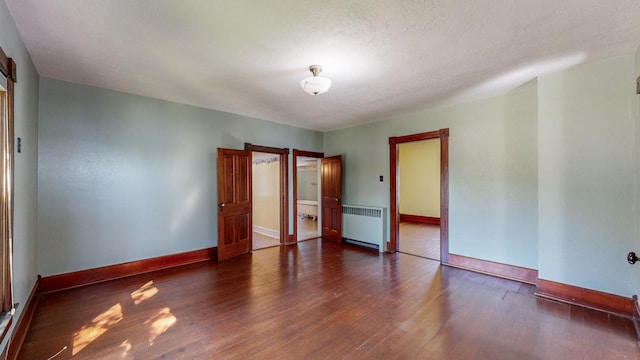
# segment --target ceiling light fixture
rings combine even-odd
[[[327,92],[331,85],[331,80],[327,78],[318,76],[318,75],[322,70],[322,66],[318,65],[310,65],[309,69],[313,75],[313,77],[308,77],[301,81],[301,86],[303,90],[307,93],[311,95],[319,95]]]

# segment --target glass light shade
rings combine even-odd
[[[327,78],[317,76],[306,78],[301,81],[301,86],[303,90],[307,93],[311,95],[319,95],[327,92],[331,85],[331,80]]]

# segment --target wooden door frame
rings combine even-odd
[[[289,148],[280,148],[257,145],[254,145],[250,143],[244,143],[244,150],[253,152],[257,152],[277,154],[280,156],[280,181],[279,188],[280,192],[279,196],[280,200],[280,244],[284,244],[287,243],[288,235],[288,162]]]
[[[293,189],[292,193],[293,211],[293,234],[289,241],[289,242],[294,243],[298,241],[297,238],[297,157],[299,156],[315,158],[319,159],[324,158],[324,153],[320,152],[314,152],[310,151],[300,150],[294,148],[292,156],[292,175]],[[320,202],[318,205],[318,209],[320,209]]]
[[[15,170],[14,163],[15,159],[14,148],[14,86],[17,81],[17,68],[14,59],[7,56],[0,46],[0,75],[6,79],[6,90],[3,101],[6,106],[4,110],[0,110],[0,116],[4,116],[4,120],[0,122],[4,134],[0,142],[1,152],[4,159],[2,163],[2,175],[7,184],[1,190],[3,201],[0,207],[0,220],[3,224],[0,233],[0,313],[5,314],[14,309],[12,280],[13,276],[12,263],[12,251],[14,231],[14,190]],[[4,338],[13,318],[9,317],[8,322],[0,335],[0,340]]]
[[[398,252],[399,228],[399,222],[400,216],[398,202],[398,176],[399,156],[398,148],[399,144],[418,141],[434,139],[440,139],[440,149],[441,153],[440,166],[440,262],[444,264],[448,263],[449,251],[449,221],[448,217],[449,195],[448,160],[449,156],[448,151],[449,128],[445,128],[435,131],[427,132],[403,136],[393,137],[389,137],[390,151],[390,223],[391,227],[390,236],[390,240],[388,244],[388,251],[393,252]]]

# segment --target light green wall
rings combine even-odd
[[[217,246],[216,149],[220,147],[242,149],[244,142],[275,147],[299,148],[312,151],[322,151],[322,133],[316,132],[237,115],[128,94],[42,78],[40,84],[38,227],[39,234],[38,259],[39,273],[44,276]]]
[[[37,137],[38,117],[39,77],[36,71],[4,2],[0,0],[0,46],[8,56],[13,58],[16,63],[18,80],[15,86],[14,108],[15,114],[15,136],[22,139],[22,152],[15,155],[14,202],[15,200],[14,217],[13,268],[14,302],[20,303],[17,309],[16,318],[20,315],[37,278],[36,250],[37,246],[37,168],[38,148]],[[8,337],[5,337],[0,349],[5,348]],[[13,327],[18,322],[14,320]],[[14,332],[12,327],[9,332]]]
[[[380,206],[389,209],[389,137],[450,128],[449,151],[449,176],[450,198],[449,209],[450,249],[452,253],[537,269],[538,236],[537,227],[537,98],[536,83],[532,82],[506,95],[459,105],[439,108],[400,116],[357,127],[327,132],[324,137],[324,151],[326,155],[343,154],[344,204]],[[379,182],[379,175],[384,175],[384,182]]]
[[[399,208],[400,214],[413,215],[440,218],[440,139],[432,139],[421,141],[403,143],[399,145],[398,155],[399,161]]]
[[[626,296],[634,295],[638,271],[625,262],[626,253],[635,247],[638,241],[634,238],[637,219],[634,214],[636,162],[635,128],[638,107],[634,83],[634,63],[632,55],[580,66],[539,78],[539,263],[539,278]]]
[[[389,182],[378,183],[378,175],[389,175],[388,137],[450,128],[450,253],[538,269],[540,278],[630,297],[640,289],[639,269],[628,265],[624,260],[627,251],[640,249],[640,218],[638,208],[640,201],[640,144],[640,121],[638,97],[635,93],[635,80],[640,71],[639,54],[579,66],[542,77],[538,80],[506,95],[460,105],[444,107],[387,119],[377,123],[325,133],[323,150],[328,154],[344,154],[345,166],[344,202],[349,203],[389,207]]]

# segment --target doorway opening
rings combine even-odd
[[[442,263],[448,263],[448,146],[449,128],[436,131],[390,138],[390,217],[391,229],[388,250],[392,252],[402,251],[429,258],[438,260]],[[435,180],[432,175],[435,170],[427,164],[435,162],[435,167],[439,170]],[[439,180],[439,184],[435,188],[436,195],[428,188],[434,188],[433,183]],[[432,200],[437,194],[440,199],[434,204]],[[425,172],[430,170],[431,174],[425,176]],[[428,155],[424,150],[431,149]],[[428,201],[423,195],[430,196]],[[432,149],[440,147],[437,152]],[[431,159],[427,160],[426,156],[430,155]],[[400,164],[405,162],[404,169]],[[423,204],[426,200],[430,204]],[[403,201],[403,190],[405,196]]]
[[[288,149],[274,148],[249,144],[245,144],[245,150],[251,151],[251,200],[252,206],[251,210],[252,250],[283,245],[288,231],[287,210],[287,175]]]
[[[319,227],[320,221],[318,221],[320,215],[318,198],[320,198],[320,160],[315,158],[307,157],[298,157],[296,171],[297,178],[296,201],[296,209],[297,215],[296,219],[297,229],[297,241],[310,239],[319,237],[320,231]]]
[[[321,188],[321,160],[325,155],[321,153],[305,151],[294,149],[293,152],[293,199],[294,231],[293,235],[294,241],[299,241],[317,238],[321,236],[321,220],[322,213],[320,210]]]
[[[398,193],[399,227],[398,251],[434,260],[440,261],[440,138],[402,143],[398,145],[398,184],[397,189]]]
[[[273,211],[279,208],[279,171],[280,165],[279,156],[276,154],[257,152],[252,152],[252,233],[253,239],[252,250],[280,245],[280,211]]]

